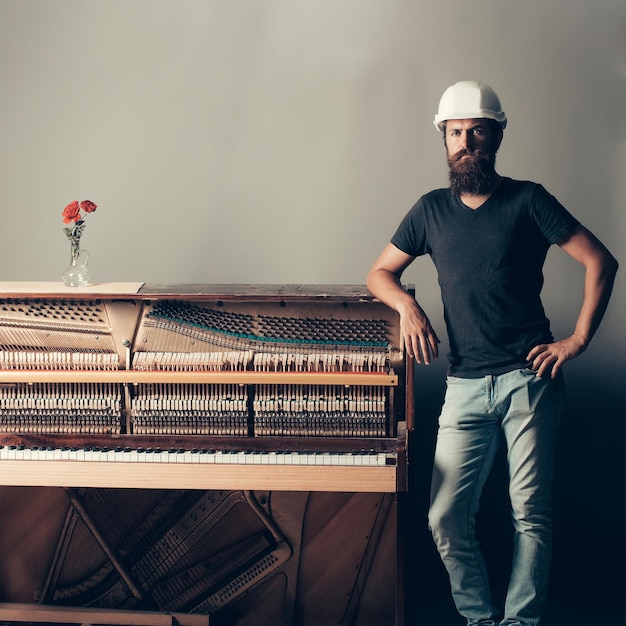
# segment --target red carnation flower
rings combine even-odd
[[[81,219],[80,210],[80,206],[78,201],[73,201],[65,207],[62,213],[64,223],[77,222]]]
[[[80,209],[86,213],[90,213],[94,212],[97,208],[97,205],[93,202],[89,200],[85,200],[80,202]]]

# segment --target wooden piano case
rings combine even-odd
[[[405,359],[397,316],[359,285],[145,285],[115,289],[108,285],[69,290],[52,284],[4,285],[0,298],[0,492],[6,505],[0,515],[0,559],[21,563],[22,577],[0,577],[0,595],[11,603],[0,605],[0,620],[32,621],[33,599],[61,622],[71,610],[79,624],[90,618],[79,611],[102,610],[112,625],[124,613],[156,621],[156,615],[204,616],[212,624],[392,625],[404,623],[404,501],[407,489],[407,435],[413,423],[413,386],[411,362]]]

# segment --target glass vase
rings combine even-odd
[[[70,264],[62,274],[62,278],[65,286],[70,287],[83,287],[88,285],[89,281],[88,260],[89,262],[89,252],[80,248],[80,238],[70,238],[71,249],[70,254]]]

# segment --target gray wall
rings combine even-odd
[[[621,0],[474,0],[424,1],[394,0],[0,0],[0,159],[0,202],[4,209],[0,251],[1,279],[57,281],[68,260],[69,248],[62,232],[60,212],[70,200],[90,198],[100,206],[88,219],[83,244],[90,252],[93,281],[260,283],[362,283],[368,268],[405,212],[422,192],[447,183],[443,147],[431,122],[441,93],[452,82],[473,77],[491,84],[499,93],[510,120],[498,161],[501,173],[542,182],[619,256],[626,227],[626,115],[626,8]],[[547,266],[546,304],[558,333],[570,331],[581,294],[579,267],[555,250]],[[626,341],[623,279],[593,353],[619,359]],[[439,316],[439,298],[429,259],[415,264],[406,274],[433,317]]]
[[[421,193],[447,182],[443,148],[431,122],[441,93],[450,83],[474,77],[497,89],[510,120],[499,157],[500,173],[543,183],[620,258],[626,230],[626,4],[621,0],[262,0],[0,0],[0,204],[3,208],[0,254],[1,280],[57,281],[69,258],[60,213],[70,200],[89,198],[100,206],[89,218],[83,244],[90,252],[93,281],[248,283],[360,283],[402,216]],[[623,434],[626,333],[626,299],[622,274],[606,321],[588,353],[569,366],[572,409],[564,437],[564,493],[574,499],[602,484],[608,497],[619,484],[618,441]],[[573,328],[582,292],[582,272],[557,248],[549,254],[544,301],[558,336]],[[409,268],[405,281],[416,283],[419,296],[443,336],[438,290],[428,258]],[[432,425],[439,400],[444,366],[441,362],[418,377],[423,418]],[[595,469],[576,474],[576,457]],[[599,512],[609,523],[615,518],[607,503]]]

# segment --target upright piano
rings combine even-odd
[[[402,624],[404,619],[403,497],[407,490],[409,432],[413,426],[413,378],[411,360],[406,360],[396,314],[359,285],[215,285],[103,284],[69,290],[56,283],[1,283],[0,300],[0,490],[33,489],[38,498],[66,498],[67,514],[49,553],[45,577],[32,583],[38,606],[109,609],[112,624],[117,611],[132,610],[209,616],[212,624],[245,624],[267,611],[269,624],[335,624]],[[0,546],[0,558],[11,557],[8,546]],[[14,605],[0,605],[0,621],[4,610],[16,610]],[[96,557],[85,556],[88,543]]]

